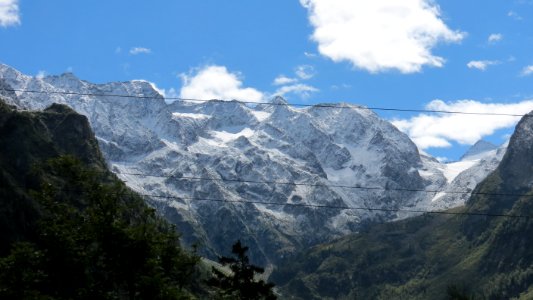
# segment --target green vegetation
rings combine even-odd
[[[102,173],[98,170],[85,168],[80,162],[69,155],[50,160],[46,164],[34,169],[34,180],[39,180],[41,188],[31,193],[39,208],[39,216],[35,230],[35,240],[14,243],[9,255],[0,259],[0,299],[26,299],[38,296],[53,299],[178,299],[191,297],[195,268],[198,258],[184,251],[180,246],[175,229],[159,218],[153,209],[146,206],[141,198],[127,189],[121,181],[109,179],[107,183],[102,183]]]
[[[20,112],[0,101],[0,299],[188,299],[224,297],[234,299],[272,299],[271,285],[249,279],[248,275],[260,272],[261,268],[249,264],[245,254],[247,247],[239,247],[239,261],[226,259],[234,273],[228,286],[225,277],[216,275],[194,254],[181,247],[176,229],[157,215],[154,209],[147,206],[142,198],[130,190],[108,170],[86,118],[63,105],[54,105],[41,112]],[[209,287],[205,282],[220,282]],[[253,293],[245,292],[252,287]]]
[[[328,244],[317,246],[306,252],[290,258],[276,270],[271,278],[280,288],[282,295],[289,295],[295,299],[446,299],[450,292],[457,297],[462,290],[449,291],[448,286],[464,286],[473,292],[461,294],[466,298],[451,298],[458,299],[530,299],[533,286],[533,220],[524,218],[473,216],[425,215],[392,223],[376,225],[359,234],[348,236]],[[500,167],[476,188],[477,195],[471,198],[465,207],[454,209],[455,213],[471,211],[496,214],[529,215],[533,212],[533,188],[510,182],[509,178],[517,180],[510,169]],[[523,165],[530,164],[531,153],[526,157],[522,157]],[[502,166],[509,162],[509,157],[505,157]]]
[[[0,299],[187,299],[205,295],[197,265],[198,257],[184,250],[181,246],[175,229],[156,215],[155,211],[106,169],[105,164],[86,118],[61,105],[54,105],[42,112],[20,112],[0,102]]]
[[[249,263],[249,260],[246,254],[248,247],[243,247],[239,240],[232,246],[232,253],[237,257],[220,257],[219,262],[224,266],[229,266],[231,273],[227,274],[213,266],[212,271],[215,276],[208,281],[209,285],[216,288],[218,291],[217,297],[221,299],[238,299],[246,300],[259,299],[272,300],[277,299],[272,290],[274,284],[270,283],[266,283],[262,280],[256,280],[256,275],[264,273],[264,269]]]
[[[447,299],[450,300],[475,300],[476,298],[475,296],[468,292],[467,292],[465,288],[458,287],[457,285],[451,285],[447,287]]]

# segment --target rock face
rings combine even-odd
[[[423,157],[430,171],[422,172],[430,178],[435,178],[435,171],[438,177],[442,173],[446,180],[446,184],[440,188],[435,188],[441,192],[436,192],[431,200],[417,205],[421,208],[429,210],[441,209],[445,209],[463,205],[470,197],[470,193],[475,189],[476,185],[480,182],[497,167],[507,149],[507,144],[498,147],[483,141],[477,141],[459,161],[442,164],[437,164],[428,157]]]
[[[52,158],[56,158],[61,155],[71,155],[81,160],[84,164],[105,170],[104,158],[98,148],[98,144],[86,117],[77,113],[67,106],[55,104],[41,112],[21,112],[3,102],[3,97],[0,96],[0,221],[0,256],[4,256],[11,251],[13,242],[34,238],[37,217],[41,210],[29,193],[27,189],[36,189],[34,167]]]
[[[441,299],[446,293],[446,288],[454,285],[467,287],[478,299],[533,299],[533,250],[531,238],[533,234],[533,159],[533,113],[529,113],[519,123],[509,143],[507,151],[497,168],[476,186],[475,191],[463,207],[455,208],[448,212],[456,214],[425,215],[399,221],[376,225],[358,234],[349,235],[329,243],[318,245],[281,264],[271,277],[278,286],[283,297],[289,299]]]
[[[466,159],[475,157],[487,152],[490,151],[498,149],[498,146],[495,145],[489,142],[482,140],[480,140],[474,144],[461,158],[461,160],[465,160]]]
[[[0,65],[0,89],[30,90],[34,92],[4,92],[4,98],[20,108],[42,109],[53,103],[65,103],[89,119],[108,164],[130,187],[146,196],[146,200],[179,227],[187,244],[198,243],[208,256],[213,256],[230,247],[237,238],[250,247],[252,256],[258,263],[275,262],[297,250],[358,230],[363,224],[376,220],[391,220],[412,215],[400,212],[367,210],[366,208],[407,209],[439,209],[461,204],[466,199],[452,195],[436,198],[435,193],[415,192],[421,190],[441,190],[460,178],[459,171],[449,176],[448,167],[429,157],[419,155],[417,148],[407,136],[369,110],[348,104],[333,108],[317,106],[301,109],[290,108],[282,98],[276,98],[271,103],[251,107],[238,102],[211,101],[200,103],[178,101],[170,104],[146,81],[116,82],[104,84],[94,84],[78,79],[71,73],[41,78],[27,76],[5,65]],[[476,172],[478,177],[467,176],[468,186],[482,179],[496,164],[485,164],[480,160],[466,166],[484,165]],[[357,209],[341,209],[337,207],[352,207]]]

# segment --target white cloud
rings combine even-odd
[[[317,54],[309,52],[304,52],[304,56],[306,56],[308,58],[313,58],[317,57]]]
[[[449,29],[440,17],[439,7],[431,0],[351,0],[300,0],[301,4],[308,9],[310,22],[314,28],[312,39],[318,43],[318,52],[336,62],[345,61],[351,62],[354,66],[374,73],[396,69],[403,73],[419,72],[424,65],[442,67],[445,59],[431,54],[431,49],[439,42],[459,42],[466,34]]]
[[[295,74],[301,79],[306,80],[310,79],[316,75],[316,72],[313,66],[309,65],[299,65],[301,66],[297,66],[295,70]]]
[[[296,82],[299,80],[296,78],[291,78],[284,75],[279,75],[279,76],[275,78],[273,84],[276,85],[280,85],[291,84]]]
[[[253,88],[248,88],[242,87],[242,76],[238,73],[230,73],[225,66],[209,65],[195,71],[195,74],[181,74],[180,76],[183,82],[183,85],[180,91],[180,97],[188,99],[200,99],[237,100],[255,102],[259,102],[263,101],[265,97],[263,93]]]
[[[343,83],[344,84],[336,85],[332,85],[330,88],[334,90],[347,89],[349,89],[353,87],[349,84]]]
[[[43,70],[40,70],[35,77],[39,79],[41,79],[45,77],[46,75],[47,77],[47,72]]]
[[[311,94],[312,93],[317,92],[320,90],[310,85],[308,85],[299,83],[297,84],[289,85],[280,87],[274,94],[280,96],[284,96],[291,93],[295,94],[302,98],[308,98]]]
[[[512,18],[519,21],[523,20],[523,19],[519,14],[514,11],[509,11],[507,15]]]
[[[479,61],[471,61],[467,63],[467,67],[472,69],[477,69],[479,70],[484,71],[486,70],[488,66],[495,65],[499,64],[501,62],[497,61],[481,60],[477,60]]]
[[[420,149],[425,149],[435,147],[449,147],[453,141],[462,144],[472,144],[486,136],[493,134],[496,130],[509,128],[515,125],[521,117],[509,116],[453,114],[433,114],[423,113],[409,119],[393,120],[392,122],[396,127],[410,136]],[[471,112],[507,114],[525,114],[533,110],[533,100],[527,100],[517,103],[483,103],[472,100],[463,100],[447,103],[440,100],[434,100],[427,105],[426,109],[431,110],[448,111]]]
[[[491,43],[495,43],[503,39],[503,35],[499,33],[494,33],[496,34],[490,34],[488,38],[488,42]]]
[[[163,88],[163,96],[166,98],[179,98],[180,96],[179,92],[174,88],[169,88],[171,89],[165,90]],[[170,99],[171,101],[176,99]]]
[[[151,53],[151,49],[143,47],[132,47],[129,52],[131,55],[144,54],[149,54]]]
[[[529,65],[525,67],[524,67],[521,73],[522,76],[528,76],[532,74],[533,74],[533,65]]]
[[[20,25],[20,20],[19,7],[18,0],[0,0],[0,26],[4,27],[16,25]]]
[[[302,81],[309,80],[315,76],[316,72],[313,66],[309,65],[301,65],[294,68],[295,77],[289,77],[282,75],[280,75],[275,79],[273,84],[281,86],[275,91],[273,95],[278,96],[284,96],[288,94],[294,94],[298,96],[303,99],[310,97],[311,94],[319,91],[320,90],[310,85],[304,84],[300,82]]]

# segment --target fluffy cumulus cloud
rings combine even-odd
[[[276,89],[275,95],[284,96],[285,96],[290,93],[296,94],[297,95],[301,98],[308,98],[312,93],[320,91],[318,89],[312,86],[306,84],[298,83],[294,84],[280,87],[277,91]]]
[[[523,19],[519,14],[514,11],[509,11],[507,15],[512,18],[518,21],[524,20]]]
[[[301,83],[312,78],[316,75],[315,67],[309,65],[298,65],[294,70],[294,77],[288,77],[284,75],[280,75],[274,79],[273,85],[281,86],[272,95],[278,96],[287,97],[288,94],[293,94],[303,99],[310,97],[311,94],[319,91],[319,89],[307,84]]]
[[[236,100],[254,102],[263,102],[265,97],[263,93],[253,88],[247,87],[243,87],[242,76],[238,73],[231,73],[225,66],[209,65],[196,70],[188,74],[180,74],[183,84],[179,94],[181,98],[190,99],[204,99],[209,100],[213,99],[224,100]]]
[[[130,49],[129,53],[132,55],[145,54],[149,54],[151,53],[151,49],[143,47],[134,47]]]
[[[374,73],[389,70],[398,70],[403,73],[419,72],[424,65],[439,67],[444,65],[444,58],[436,56],[431,53],[432,48],[439,42],[458,42],[465,36],[462,32],[451,30],[440,17],[439,7],[431,0],[305,0],[300,0],[301,4],[308,10],[310,22],[314,28],[312,39],[318,43],[318,52],[336,62],[345,61],[351,62],[354,66]]]
[[[486,136],[492,135],[496,130],[509,128],[515,125],[521,117],[497,115],[444,114],[446,113],[430,114],[425,113],[408,119],[393,120],[392,122],[396,127],[410,136],[421,150],[434,147],[450,147],[452,142],[456,142],[462,144],[472,144]],[[448,103],[438,100],[434,100],[425,107],[429,110],[503,114],[508,114],[517,115],[525,114],[533,110],[533,100],[528,100],[517,103],[483,103],[472,100],[464,100]]]
[[[35,77],[39,79],[42,79],[47,76],[47,72],[43,70],[42,70],[38,71],[38,72]]]
[[[274,79],[273,84],[276,85],[282,85],[291,84],[297,82],[298,80],[299,79],[295,78],[288,77],[284,75],[280,75]]]
[[[297,66],[295,70],[295,74],[301,79],[306,80],[310,79],[316,75],[316,72],[313,66],[309,65],[299,65],[301,66]]]
[[[496,33],[494,34],[490,34],[488,38],[488,42],[491,43],[495,43],[503,39],[503,35],[498,33],[496,35]]]
[[[0,26],[4,27],[16,25],[20,24],[20,18],[18,0],[0,0]]]
[[[481,60],[475,60],[467,63],[467,67],[473,69],[477,69],[483,71],[485,71],[489,66],[498,64],[500,63],[499,61]]]
[[[533,74],[533,65],[529,65],[525,67],[524,67],[521,74],[523,75],[521,76],[528,76],[532,74]]]

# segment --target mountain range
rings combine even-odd
[[[217,291],[205,285],[210,273],[196,255],[182,248],[175,227],[164,220],[138,195],[125,186],[107,167],[87,118],[65,105],[54,104],[42,111],[22,111],[4,103],[0,96],[0,299],[187,299],[208,298]]]
[[[9,66],[0,64],[0,95],[10,104],[24,110],[41,110],[55,103],[65,104],[88,118],[107,163],[113,172],[131,188],[144,196],[146,201],[177,226],[185,243],[189,245],[197,244],[203,255],[214,258],[239,239],[249,246],[251,258],[261,264],[276,264],[302,250],[363,229],[369,224],[395,220],[417,215],[417,211],[446,209],[464,204],[474,187],[495,169],[505,152],[506,146],[497,148],[483,143],[477,145],[459,161],[445,164],[419,151],[409,137],[368,109],[349,104],[333,105],[317,105],[305,108],[293,108],[283,99],[278,97],[267,103],[252,105],[234,101],[176,101],[169,104],[152,84],[142,80],[96,84],[79,79],[71,73],[54,76],[34,77],[26,75]]]
[[[374,226],[357,234],[349,235],[330,243],[321,244],[299,254],[281,264],[272,277],[288,299],[533,299],[533,249],[531,239],[533,235],[533,171],[533,113],[528,113],[519,123],[511,138],[505,155],[496,169],[476,186],[471,198],[463,206],[448,210],[445,214],[425,215]]]

